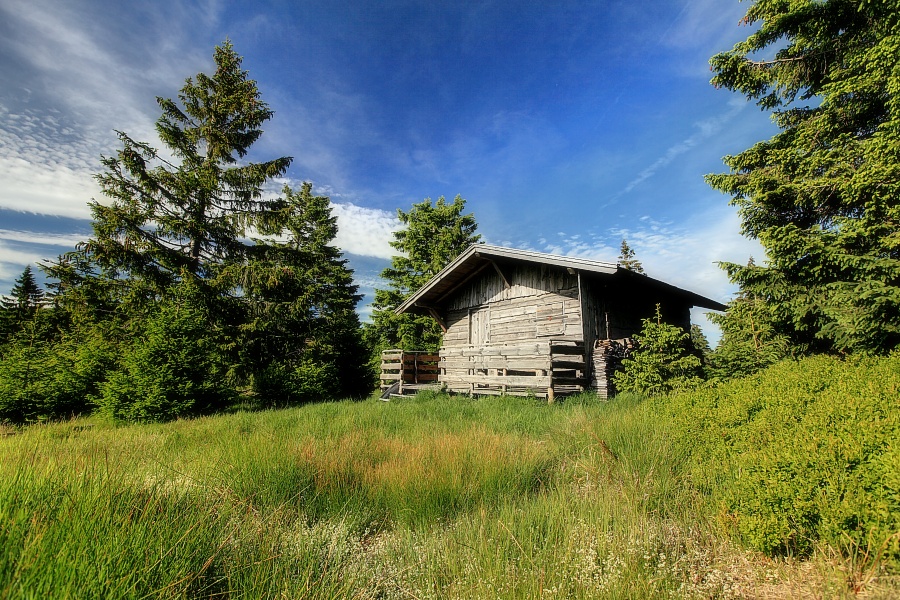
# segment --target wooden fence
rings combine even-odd
[[[440,374],[439,380],[449,391],[473,394],[535,395],[552,401],[556,395],[583,391],[589,383],[589,365],[585,359],[585,351],[583,342],[568,340],[550,340],[511,345],[459,346],[441,349]]]
[[[433,352],[419,351],[405,351],[398,349],[390,349],[382,352],[381,363],[380,388],[384,392],[396,386],[390,393],[402,394],[433,387],[437,387],[439,376],[439,355]]]

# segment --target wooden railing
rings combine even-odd
[[[439,363],[440,358],[437,353],[424,351],[405,351],[398,349],[382,351],[380,385],[382,392],[397,384],[397,393],[402,395],[404,387],[411,389],[425,385],[436,385],[438,381]]]
[[[440,381],[451,391],[474,394],[536,395],[546,397],[551,401],[557,393],[565,394],[584,390],[588,384],[588,369],[583,342],[567,340],[548,340],[515,345],[494,345],[445,348],[441,350]]]

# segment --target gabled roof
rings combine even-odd
[[[481,244],[473,244],[445,267],[396,309],[397,314],[408,312],[426,312],[429,307],[434,307],[455,290],[486,268],[495,268],[499,270],[498,264],[522,262],[555,266],[598,277],[639,278],[643,284],[665,290],[673,295],[681,297],[690,305],[717,310],[725,310],[725,306],[716,301],[652,278],[624,269],[615,263],[555,255],[532,251]]]

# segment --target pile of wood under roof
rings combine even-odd
[[[615,373],[622,368],[622,361],[629,357],[635,348],[634,342],[630,337],[620,339],[600,339],[595,342],[592,357],[593,362],[591,374],[591,385],[596,391],[599,397],[607,399],[616,393],[611,379]]]

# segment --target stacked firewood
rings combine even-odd
[[[596,341],[592,353],[592,380],[591,384],[601,398],[608,399],[616,393],[611,379],[615,372],[621,368],[623,360],[629,357],[634,350],[635,345],[631,337],[621,339],[601,339]]]

